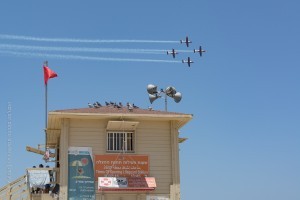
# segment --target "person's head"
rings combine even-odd
[[[39,168],[43,168],[44,167],[42,163],[41,165],[40,163]]]

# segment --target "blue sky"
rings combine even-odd
[[[241,1],[236,0],[222,1],[205,1],[201,0],[173,1],[91,1],[87,3],[82,1],[37,1],[29,0],[25,2],[10,1],[0,3],[0,93],[0,127],[1,139],[0,186],[6,184],[8,102],[11,102],[12,122],[12,180],[24,174],[26,168],[41,163],[41,157],[25,151],[25,145],[36,146],[44,141],[44,90],[42,65],[45,60],[49,60],[49,67],[57,73],[59,78],[49,80],[49,110],[87,107],[88,102],[120,101],[124,103],[131,102],[142,108],[146,108],[151,105],[154,109],[164,110],[163,98],[150,105],[146,90],[147,84],[156,84],[160,89],[172,85],[183,94],[182,101],[177,104],[169,99],[167,110],[194,114],[194,119],[181,130],[181,136],[190,138],[180,148],[181,170],[181,199],[232,200],[264,200],[299,199],[300,177],[300,93],[299,45],[300,25],[299,2],[294,0],[282,1],[263,0]],[[49,47],[76,48],[126,49],[169,50],[174,48],[180,52],[175,60],[164,51],[150,51],[154,53],[78,52],[50,51]],[[20,40],[5,38],[4,35],[40,38],[90,40],[135,40],[172,41],[168,43],[120,43],[44,42],[24,39]],[[156,62],[81,60],[77,56],[120,59],[133,59],[164,60]],[[202,57],[184,51],[199,47],[201,44],[208,52]],[[193,42],[189,48],[179,43],[187,34]],[[190,68],[180,62],[188,56],[195,62]],[[31,46],[31,50],[11,50],[12,45]],[[32,50],[32,47],[41,47],[46,51]],[[51,56],[45,54],[59,54],[65,57]],[[71,58],[65,55],[76,56]]]

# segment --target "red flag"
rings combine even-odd
[[[49,68],[47,66],[43,66],[44,70],[44,77],[45,85],[47,85],[48,79],[52,78],[57,77],[57,74]]]

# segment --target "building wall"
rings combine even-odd
[[[141,122],[137,129],[137,140],[136,149],[138,154],[145,154],[149,155],[150,165],[150,176],[155,177],[158,187],[156,188],[155,193],[160,194],[170,194],[170,185],[172,182],[172,177],[171,154],[170,131],[170,125],[166,122]]]
[[[170,185],[172,185],[172,156],[171,139],[170,122],[164,121],[165,122],[155,121],[141,121],[135,133],[135,154],[149,155],[149,176],[156,178],[157,189],[148,193],[155,195],[170,195]],[[92,147],[93,151],[93,154],[106,154],[106,127],[109,120],[104,120],[70,119],[69,136],[69,146],[80,147]],[[131,194],[128,192],[125,194],[115,192],[118,194],[105,193],[103,194],[97,193],[97,199],[106,200],[119,200],[121,196],[123,200],[130,199],[146,199],[145,195],[139,193]]]

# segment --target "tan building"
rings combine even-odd
[[[60,110],[49,112],[48,119],[48,127],[46,133],[47,147],[56,148],[56,153],[55,158],[58,164],[54,170],[57,171],[55,180],[60,186],[59,199],[73,199],[67,195],[72,189],[68,188],[70,184],[69,179],[70,172],[69,168],[75,161],[71,162],[68,156],[72,148],[90,148],[94,167],[94,182],[97,200],[180,200],[179,143],[185,140],[179,137],[179,129],[192,119],[192,115],[172,112],[138,109],[140,108],[129,109],[125,106],[120,108],[112,106],[103,106],[99,108],[91,108]],[[83,162],[78,162],[77,169],[81,167]],[[47,199],[46,193],[42,199]],[[33,195],[37,199],[37,195]]]

